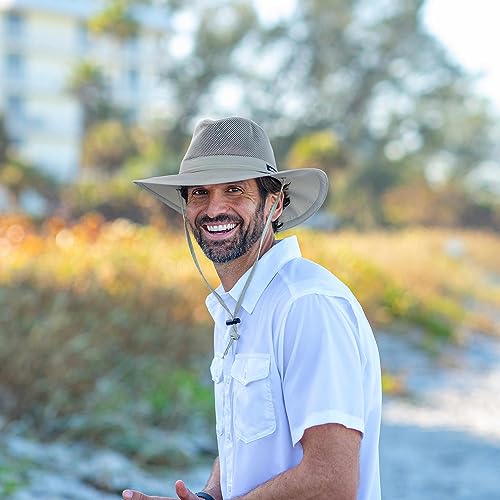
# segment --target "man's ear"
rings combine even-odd
[[[283,206],[284,194],[281,190],[279,193],[271,195],[271,207],[274,203],[276,199],[276,195],[280,197],[280,200],[273,215],[272,222],[275,222],[281,215],[283,211]]]

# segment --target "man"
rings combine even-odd
[[[328,182],[325,173],[317,169],[277,170],[272,148],[265,132],[254,122],[236,116],[216,121],[204,120],[198,124],[178,174],[135,181],[183,215],[187,239],[196,266],[201,271],[192,247],[189,229],[208,258],[212,260],[221,282],[219,289],[213,290],[205,302],[214,320],[214,358],[210,368],[215,387],[216,427],[219,456],[215,461],[210,479],[202,492],[194,493],[181,481],[176,482],[176,493],[180,500],[216,499],[380,499],[378,448],[381,407],[380,363],[374,337],[360,305],[347,287],[328,271],[302,257],[295,236],[276,242],[273,233],[296,226],[316,212],[326,197]],[[135,500],[164,499],[126,490],[122,498]]]

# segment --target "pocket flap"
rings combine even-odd
[[[221,380],[223,376],[223,359],[220,357],[216,355],[213,359],[210,368],[212,379],[215,383],[219,383]]]
[[[231,368],[231,376],[243,385],[246,385],[254,381],[266,378],[269,374],[270,366],[270,356],[267,354],[256,354],[246,355],[240,354],[242,355],[236,355],[235,360]]]

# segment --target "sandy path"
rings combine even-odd
[[[432,361],[425,355],[402,341],[388,335],[380,335],[379,344],[384,366],[399,370],[406,370],[411,397],[406,399],[396,398],[387,398],[384,404],[383,423],[381,442],[381,467],[383,498],[387,500],[448,500],[487,500],[500,499],[500,342],[486,338],[476,337],[462,350],[450,348],[437,360]]]

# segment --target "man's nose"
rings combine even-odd
[[[227,213],[228,209],[228,205],[227,200],[223,193],[215,191],[215,192],[210,193],[206,209],[206,215],[212,218],[216,217],[218,215]]]

